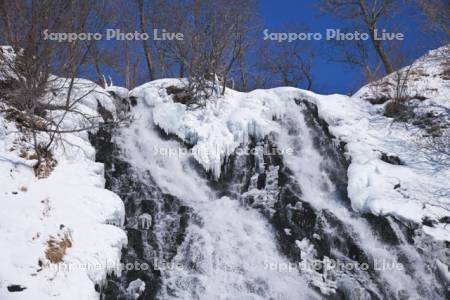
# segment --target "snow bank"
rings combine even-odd
[[[440,169],[438,165],[431,162],[421,153],[412,130],[405,129],[404,124],[394,123],[389,119],[381,116],[372,105],[358,98],[350,99],[344,96],[330,96],[326,97],[317,97],[315,101],[319,109],[319,113],[330,126],[330,130],[341,141],[346,142],[346,151],[351,160],[348,172],[349,182],[347,187],[354,211],[371,212],[378,215],[391,215],[404,219],[421,223],[423,218],[427,216],[437,219],[450,215],[450,202],[448,191],[448,184],[450,177],[449,169]],[[382,153],[398,156],[405,165],[393,165],[385,162],[381,159]]]
[[[123,87],[116,86],[110,85],[105,88],[106,91],[111,94],[116,95],[120,98],[125,99],[127,98],[129,94],[129,90]]]
[[[104,189],[103,164],[95,163],[95,151],[89,142],[86,132],[62,135],[63,141],[56,144],[52,151],[58,163],[55,169],[47,179],[36,179],[32,167],[36,161],[26,158],[26,153],[32,154],[29,142],[14,124],[4,119],[4,115],[0,114],[0,173],[2,177],[0,184],[0,248],[2,252],[0,263],[0,299],[98,299],[99,295],[94,286],[103,282],[120,260],[122,247],[128,242],[125,233],[121,228],[124,221],[124,208],[121,199],[113,193]],[[74,92],[74,98],[89,93],[77,105],[77,109],[96,120],[101,120],[96,111],[98,101],[106,108],[114,111],[114,104],[105,90],[86,80],[77,80],[77,86]],[[68,248],[61,263],[51,263],[46,257],[47,241],[65,234],[70,238],[72,246]],[[64,119],[61,129],[80,128],[82,120],[77,114],[70,114]],[[53,104],[64,101],[64,91],[55,96]],[[8,291],[18,287],[25,287],[22,291],[12,292]],[[55,110],[53,117],[57,120],[60,113]],[[39,139],[47,138],[42,135]]]
[[[379,215],[391,215],[400,219],[420,223],[425,219],[431,220],[434,226],[424,226],[424,231],[437,239],[450,241],[450,228],[438,220],[450,216],[450,168],[435,162],[421,148],[418,142],[422,129],[410,123],[395,122],[391,119],[383,116],[385,104],[373,105],[366,100],[384,97],[391,99],[395,93],[393,84],[395,73],[381,80],[381,82],[388,82],[381,91],[374,88],[379,82],[364,87],[351,98],[339,95],[323,96],[315,95],[310,99],[318,105],[320,115],[330,126],[330,131],[341,141],[346,142],[346,151],[352,161],[348,170],[349,183],[348,190],[353,209],[362,212],[369,212]],[[432,51],[414,63],[411,68],[407,67],[413,75],[408,83],[407,94],[412,96],[416,113],[432,112],[443,120],[447,117],[450,106],[450,81],[443,77],[442,52],[446,47]],[[383,153],[399,157],[403,165],[393,165],[382,160]],[[428,98],[420,101],[413,98]]]
[[[225,96],[209,101],[203,109],[188,109],[184,104],[174,103],[171,96],[167,95],[166,88],[171,85],[181,85],[179,80],[158,80],[146,84],[131,91],[130,96],[134,96],[144,102],[152,109],[154,123],[167,133],[174,134],[182,140],[193,146],[192,151],[194,157],[207,171],[211,171],[216,179],[220,177],[221,165],[228,156],[233,153],[240,144],[246,144],[251,137],[260,139],[272,132],[278,132],[280,126],[276,120],[286,112],[287,106],[283,103],[291,97],[282,97],[283,92],[287,93],[295,89],[287,88],[269,91],[258,90],[248,93],[241,93],[227,88]]]

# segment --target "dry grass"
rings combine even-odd
[[[20,149],[19,156],[20,157],[25,159],[29,159],[29,155],[26,149],[25,148],[21,148],[23,149]]]
[[[45,131],[47,128],[46,124],[42,118],[38,116],[35,116],[35,118],[30,117],[30,116],[23,112],[15,108],[9,108],[2,111],[5,112],[5,119],[11,122],[15,122],[15,123],[18,128],[19,129],[26,128],[30,129],[34,127],[36,130],[41,131]]]
[[[54,157],[51,151],[42,151],[42,162],[38,165],[34,167],[35,174],[39,179],[46,178],[50,175],[57,165],[57,161]]]
[[[73,247],[72,246],[72,242],[68,234],[66,233],[65,233],[63,238],[59,240],[53,237],[49,237],[51,238],[47,241],[47,248],[45,252],[46,256],[47,259],[52,263],[58,263],[62,262],[66,253],[67,248]]]

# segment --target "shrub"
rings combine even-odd
[[[53,237],[49,237],[51,238],[47,241],[47,248],[45,252],[46,256],[47,259],[52,263],[58,263],[62,262],[64,257],[66,253],[67,248],[73,247],[72,246],[72,242],[68,234],[69,233],[65,233],[62,239],[57,239]]]

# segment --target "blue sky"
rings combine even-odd
[[[304,32],[304,25],[311,32],[318,32],[325,34],[327,28],[340,28],[344,30],[348,26],[348,22],[320,12],[317,5],[322,0],[258,0],[259,12],[263,25],[263,29],[267,28],[271,32],[284,32],[286,24],[295,31],[298,26],[300,32]],[[357,91],[365,83],[365,79],[360,70],[341,63],[331,61],[329,57],[336,53],[333,42],[323,40],[319,41],[304,41],[308,47],[312,47],[316,55],[313,66],[313,91],[324,94],[339,93],[344,94]],[[395,31],[405,33],[405,40],[401,42],[402,58],[408,63],[421,56],[428,50],[436,48],[440,45],[426,35],[416,30],[419,26],[423,26],[424,18],[419,16],[419,12],[410,5],[403,8],[401,14],[396,15],[393,22],[387,25],[387,28],[395,27],[400,29]],[[108,72],[113,77],[115,84],[123,84],[121,75],[105,67]],[[141,48],[141,43],[133,42],[129,45],[140,54]],[[140,68],[145,69],[145,65],[141,62]],[[263,41],[264,35],[261,30],[260,36]],[[89,68],[88,72],[93,72]]]
[[[346,22],[325,14],[320,13],[317,8],[317,4],[321,1],[305,0],[261,0],[259,2],[262,19],[265,28],[268,28],[272,32],[276,32],[282,28],[283,24],[290,23],[300,23],[305,25],[313,32],[318,32],[325,33],[327,28],[345,28]],[[361,74],[356,70],[340,63],[333,62],[324,57],[320,56],[315,61],[313,74],[315,78],[314,91],[322,93],[345,93],[354,91],[364,83]],[[415,29],[421,25],[417,10],[410,7],[395,18],[395,26],[401,27],[401,32],[405,34],[405,39],[401,45],[405,52],[407,62],[424,54],[427,50],[438,47],[439,45],[430,40],[423,34],[417,33]],[[321,48],[325,51],[332,53],[332,43],[323,40],[321,41],[306,41],[303,43],[316,43],[310,46]]]
[[[341,27],[343,23],[318,12],[315,6],[319,1],[301,0],[285,0],[281,1],[267,0],[261,0],[260,5],[261,13],[265,27],[274,32],[282,27],[285,23],[301,23],[306,25],[311,32],[324,32],[328,28],[332,28]],[[326,58],[318,58],[314,67],[313,74],[315,79],[314,90],[321,93],[347,92],[352,85],[350,82],[358,81],[359,73],[347,67],[342,64],[329,62]],[[303,43],[314,43],[313,47],[324,46],[325,41],[306,41]]]

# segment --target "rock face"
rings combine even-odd
[[[442,242],[437,242],[424,235],[418,225],[408,224],[394,218],[355,213],[351,208],[347,193],[347,172],[348,162],[344,152],[345,145],[338,143],[328,129],[328,124],[320,118],[315,105],[303,99],[297,99],[298,119],[284,120],[287,129],[285,136],[267,136],[262,140],[251,140],[246,147],[251,150],[249,155],[233,155],[223,164],[220,178],[217,182],[192,165],[193,172],[204,179],[217,196],[235,199],[248,211],[256,211],[263,216],[274,233],[277,245],[283,255],[299,270],[299,274],[316,293],[319,298],[330,299],[406,299],[418,296],[430,299],[444,299],[450,297],[449,291],[442,267],[436,261],[448,261],[450,256],[449,245]],[[97,148],[97,160],[104,163],[107,188],[115,192],[123,199],[126,209],[126,229],[128,236],[128,247],[123,250],[122,264],[146,264],[149,268],[125,270],[120,274],[111,274],[101,291],[102,299],[154,299],[181,298],[180,282],[172,283],[166,270],[160,268],[160,263],[186,262],[192,272],[182,279],[182,288],[189,289],[208,276],[207,267],[196,263],[192,256],[196,253],[195,248],[202,249],[192,229],[207,230],[207,221],[197,216],[197,208],[189,206],[184,199],[165,192],[153,177],[152,170],[145,172],[139,171],[122,158],[120,148],[114,141],[113,136],[121,133],[106,127],[100,129],[96,135],[91,136],[92,144]],[[271,282],[266,281],[257,286],[249,282],[245,294],[266,298]],[[276,150],[276,141],[281,138],[291,141],[293,148],[291,156],[267,150]],[[398,159],[383,153],[385,160],[392,164],[401,164]],[[188,295],[196,299],[203,299],[201,289]],[[316,160],[318,165],[303,165],[306,154],[310,160]],[[392,285],[397,280],[399,285]]]
[[[383,217],[370,214],[358,215],[351,211],[346,190],[347,181],[346,170],[348,164],[341,147],[334,142],[334,137],[329,133],[327,124],[320,118],[314,104],[299,100],[298,104],[304,108],[305,120],[312,132],[313,144],[324,158],[323,170],[336,186],[334,201],[338,201],[342,208],[348,210],[348,217],[355,221],[343,220],[340,212],[314,207],[314,203],[309,203],[304,200],[301,185],[292,175],[292,171],[285,165],[283,156],[256,155],[248,157],[233,157],[225,168],[228,172],[223,176],[221,188],[223,193],[239,195],[246,205],[259,210],[264,214],[276,230],[278,242],[283,253],[294,263],[304,262],[318,265],[317,269],[304,270],[303,274],[310,279],[309,283],[326,297],[334,299],[400,299],[411,292],[406,290],[396,290],[388,286],[383,276],[382,268],[394,268],[393,260],[388,262],[384,256],[380,257],[362,244],[361,238],[352,226],[353,222],[371,232],[370,236],[379,241],[378,247],[389,250],[389,255],[398,258],[400,268],[412,273],[412,281],[417,281],[417,288],[420,289],[420,272],[424,271],[433,278],[433,285],[418,292],[440,298],[444,298],[449,296],[445,281],[441,280],[434,258],[430,258],[423,252],[422,247],[436,247],[440,249],[437,253],[448,259],[450,254],[449,247],[445,243],[431,242],[430,238],[424,237],[418,225],[406,224],[389,216]],[[253,149],[263,146],[268,148],[275,147],[271,139],[258,143],[251,143]],[[334,267],[332,262],[343,263],[361,267],[355,269]],[[398,158],[385,155],[389,163],[400,164]],[[417,258],[426,270],[416,266]],[[266,177],[276,179],[271,181],[266,181]]]
[[[159,288],[161,275],[157,265],[159,258],[168,261],[176,254],[177,247],[182,240],[190,215],[189,209],[181,205],[179,199],[170,195],[162,193],[149,174],[145,174],[146,181],[139,180],[127,161],[121,160],[117,146],[112,142],[113,129],[106,126],[101,128],[95,135],[91,135],[90,139],[96,150],[96,160],[105,164],[106,187],[120,196],[124,202],[126,211],[125,229],[128,237],[128,247],[123,250],[121,263],[123,270],[121,274],[112,274],[108,277],[106,285],[101,289],[102,299],[133,299],[138,293],[142,299],[154,299]],[[161,233],[154,227],[163,222],[167,231]],[[135,280],[141,280],[143,288],[136,288]]]

